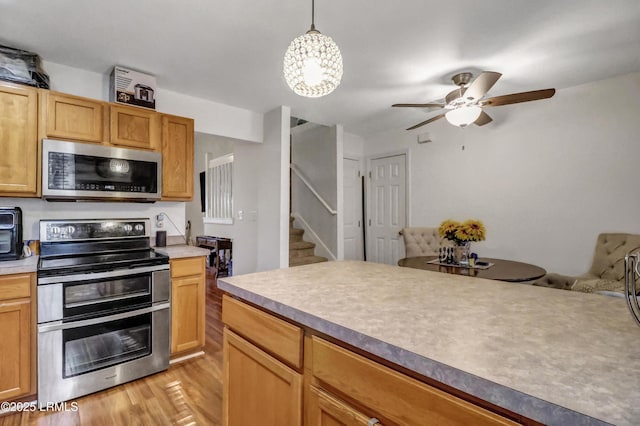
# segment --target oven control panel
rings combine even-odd
[[[46,220],[40,221],[40,240],[43,242],[76,241],[97,240],[119,238],[129,238],[150,237],[150,219],[117,219],[111,220],[105,219],[103,220]]]

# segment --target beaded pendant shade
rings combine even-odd
[[[334,91],[336,87],[340,84],[343,72],[342,58],[339,48],[332,39],[316,30],[314,23],[314,0],[312,0],[312,22],[310,30],[293,40],[285,53],[283,70],[285,79],[290,88],[298,95],[308,97],[322,97]]]

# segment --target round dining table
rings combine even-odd
[[[497,280],[511,282],[523,282],[532,281],[542,277],[546,274],[546,270],[538,266],[531,264],[503,259],[489,258],[484,258],[478,259],[478,262],[487,262],[490,266],[486,268],[478,268],[449,264],[427,263],[432,262],[438,258],[437,256],[420,256],[400,259],[398,262],[398,266],[406,267],[453,274]]]

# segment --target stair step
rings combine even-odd
[[[289,259],[290,261],[295,258],[299,258],[303,257],[314,256],[315,252],[314,248],[305,248],[303,249],[297,249],[291,250],[290,248],[289,255]]]
[[[301,235],[304,233],[304,229],[298,228],[290,228],[289,233],[295,235]]]
[[[303,257],[298,257],[291,259],[290,260],[289,265],[290,267],[299,266],[316,263],[325,262],[329,260],[325,257],[317,256],[307,256]]]
[[[289,249],[292,250],[298,250],[311,248],[315,248],[316,244],[311,242],[303,241],[297,241],[299,242],[294,242],[289,244]]]
[[[289,233],[289,239],[290,243],[303,241],[302,240],[304,232],[304,229],[294,228],[290,228]]]

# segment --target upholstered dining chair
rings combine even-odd
[[[437,228],[425,227],[406,227],[401,230],[405,246],[405,257],[432,256],[438,256],[438,249],[443,245]]]
[[[603,233],[598,236],[591,266],[587,273],[577,276],[568,276],[555,273],[549,273],[533,283],[533,285],[592,293],[597,292],[623,292],[625,275],[624,266],[624,257],[630,251],[640,246],[640,235],[623,233]]]

